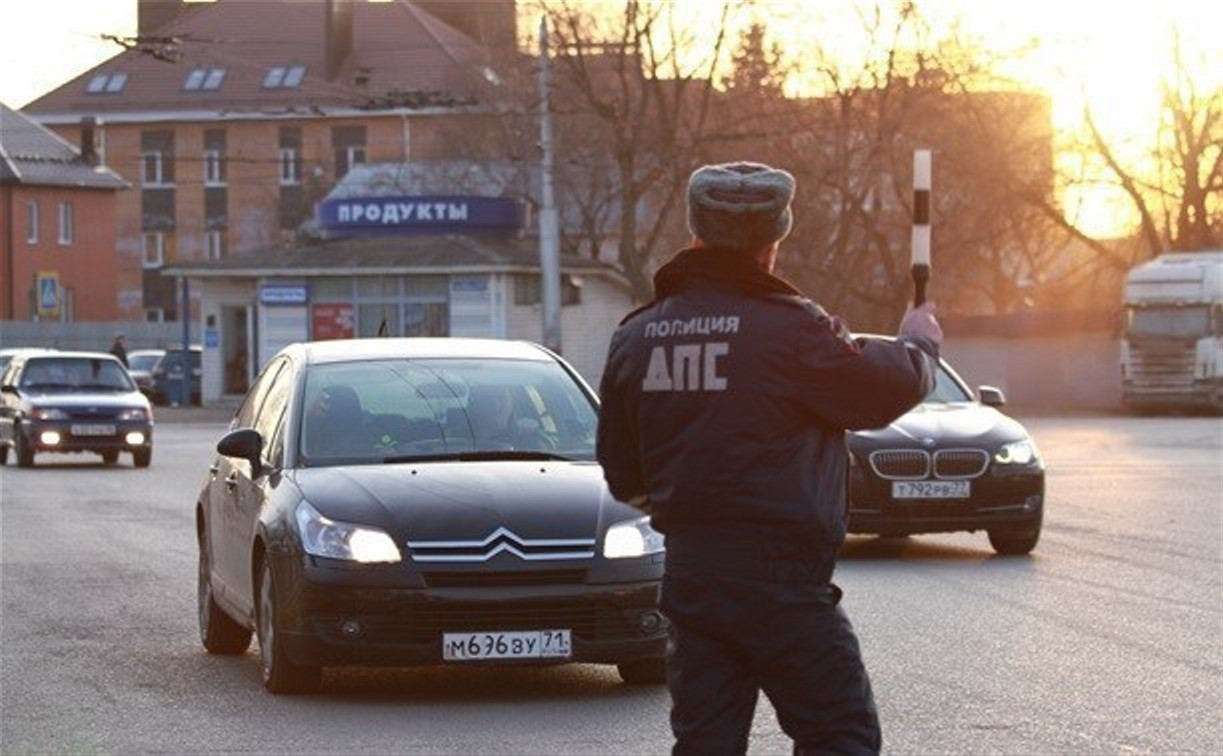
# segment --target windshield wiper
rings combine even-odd
[[[410,462],[457,461],[579,461],[575,458],[553,452],[541,451],[513,450],[491,450],[487,451],[473,451],[438,453],[394,455],[383,458],[385,464]]]
[[[57,388],[64,389],[70,389],[75,388],[73,384],[57,382],[34,382],[21,385],[20,388],[24,390],[51,389]]]

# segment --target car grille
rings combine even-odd
[[[916,449],[875,450],[869,456],[870,466],[878,477],[889,480],[915,480],[928,478],[933,471],[933,477],[941,479],[966,479],[980,477],[989,466],[989,453],[979,449],[951,449],[935,451],[933,458],[927,451]]]
[[[569,584],[579,584],[585,582],[586,570],[576,569],[574,570],[550,570],[503,572],[482,572],[476,571],[454,572],[427,572],[422,575],[429,587],[482,587],[505,586],[527,586]]]
[[[1157,391],[1162,390],[1173,391],[1191,389],[1194,381],[1195,347],[1191,345],[1187,347],[1177,344],[1144,344],[1132,346],[1130,351],[1131,363],[1129,367],[1130,377],[1134,387],[1142,390]]]
[[[92,422],[112,420],[116,418],[118,411],[112,408],[96,408],[92,409],[74,409],[66,411],[71,421],[84,422]]]
[[[481,540],[411,541],[407,543],[414,561],[424,563],[485,563],[505,551],[525,561],[535,561],[589,559],[594,556],[595,538],[537,539],[524,538],[504,527],[500,527]]]
[[[920,450],[881,450],[870,453],[869,459],[872,469],[881,478],[902,480],[909,479],[921,479],[927,477],[930,471],[930,458],[927,452]]]
[[[936,478],[947,479],[965,479],[978,477],[985,472],[989,463],[989,456],[985,451],[978,449],[948,449],[935,452],[934,457],[934,474]]]
[[[570,629],[576,637],[588,640],[607,640],[642,637],[636,622],[636,611],[590,601],[541,602],[501,604],[434,601],[423,604],[400,616],[356,616],[366,627],[361,639],[376,643],[428,643],[438,641],[444,632],[512,631],[517,630]],[[322,635],[340,639],[339,625],[354,615],[328,615],[314,616],[315,629]]]

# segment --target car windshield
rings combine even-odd
[[[163,356],[159,353],[143,353],[130,355],[129,354],[128,361],[129,370],[138,371],[151,372],[156,365],[158,361]]]
[[[1190,307],[1132,307],[1127,309],[1127,332],[1132,336],[1187,338],[1197,339],[1211,334],[1209,311],[1206,306],[1192,306]]]
[[[972,397],[965,392],[944,366],[940,364],[935,376],[935,386],[922,402],[926,404],[940,404],[972,401]]]
[[[51,392],[62,391],[66,392],[91,390],[104,391],[134,391],[135,389],[122,365],[116,360],[108,358],[62,357],[29,360],[23,368],[19,388]]]
[[[502,359],[438,359],[364,361],[313,366],[308,372],[303,393],[298,450],[306,467],[422,460],[539,459],[594,460],[596,410],[593,402],[559,363]]]

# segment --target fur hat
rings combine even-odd
[[[792,218],[790,206],[795,190],[795,181],[791,173],[762,164],[747,161],[699,167],[690,176],[688,187],[688,226],[692,233],[707,245],[748,250],[760,249],[784,239],[791,230]]]

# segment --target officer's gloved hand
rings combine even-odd
[[[943,333],[941,327],[934,316],[935,307],[933,302],[927,301],[918,307],[909,309],[902,320],[899,330],[899,336],[902,340],[919,342],[924,340],[936,347],[941,345],[943,338]]]

